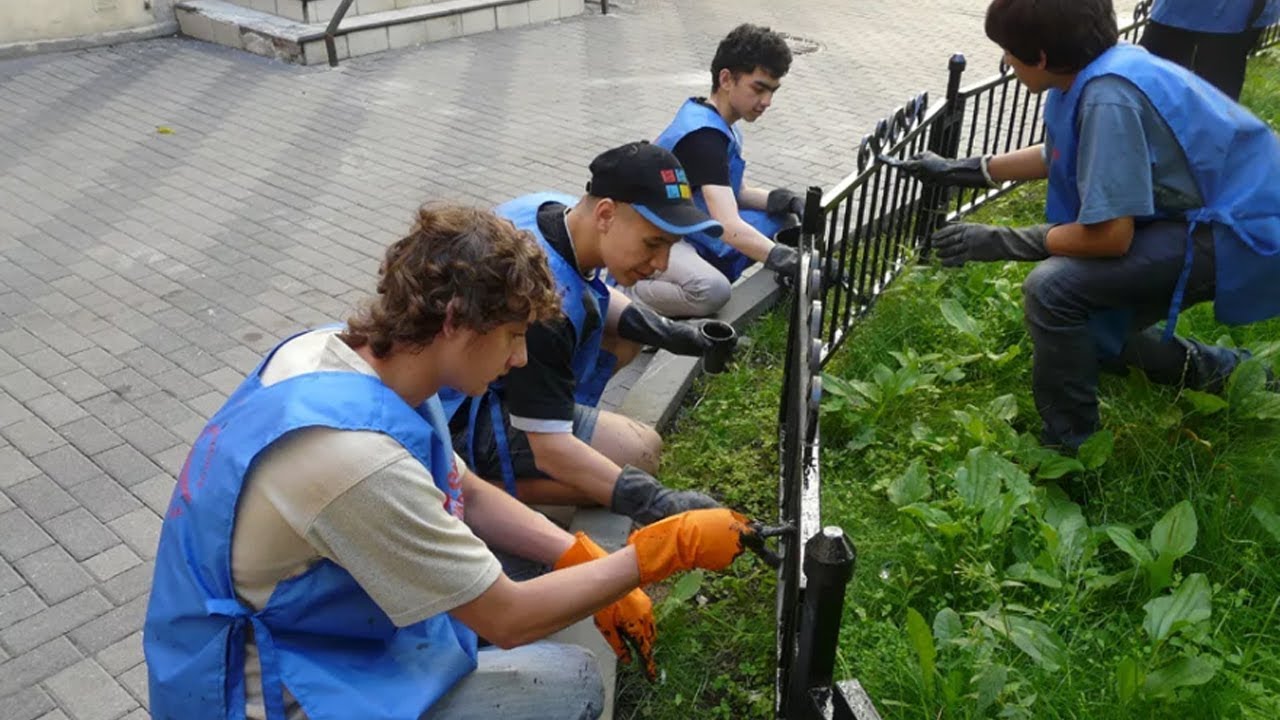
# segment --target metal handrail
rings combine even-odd
[[[337,67],[339,63],[336,46],[336,35],[339,25],[344,18],[354,0],[341,0],[325,30],[324,39],[330,67]]]

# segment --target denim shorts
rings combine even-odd
[[[489,481],[500,481],[502,477],[502,468],[498,455],[487,398],[477,415],[474,439],[474,465],[471,469],[479,476]],[[511,426],[509,414],[504,406],[501,413],[515,476],[519,479],[547,478],[550,477],[538,469],[526,433]],[[574,410],[572,435],[589,444],[593,437],[600,411],[594,407],[576,404]],[[467,440],[464,428],[454,432],[453,441],[455,449],[468,463],[472,462],[467,449]]]

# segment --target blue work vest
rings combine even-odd
[[[594,407],[598,404],[618,359],[601,346],[609,302],[609,289],[598,277],[587,279],[547,241],[538,226],[537,217],[540,208],[549,203],[559,203],[573,208],[579,199],[565,194],[547,192],[522,196],[497,207],[495,213],[511,221],[517,228],[530,232],[544,250],[560,296],[562,310],[572,325],[576,341],[572,364],[575,386],[575,403]],[[507,491],[515,495],[515,478],[500,405],[502,380],[492,383],[487,395],[497,450]],[[468,398],[452,388],[445,388],[439,393],[447,415],[451,418],[459,412],[469,412],[464,455],[474,469],[474,431],[482,398]],[[600,323],[590,333],[586,333],[587,308],[584,303],[593,303],[598,307]]]
[[[236,598],[231,569],[231,547],[237,505],[246,477],[256,458],[274,442],[292,431],[312,427],[381,432],[393,437],[427,468],[446,497],[446,509],[461,518],[462,495],[443,414],[435,398],[414,409],[377,378],[356,372],[318,372],[301,375],[264,387],[259,378],[274,349],[211,419],[195,443],[180,474],[162,527],[144,630],[151,713],[156,720],[220,720],[245,717],[245,647],[250,629],[260,657],[267,719],[286,720],[282,685],[288,688],[311,720],[417,718],[476,666],[477,636],[445,613],[406,627],[398,628],[343,567],[322,559],[301,575],[279,582],[265,607],[256,611]]]
[[[1268,0],[1259,17],[1253,18],[1255,0],[1157,0],[1151,14],[1151,20],[1170,26],[1192,31],[1225,34],[1239,33],[1251,27],[1263,27],[1275,23],[1280,17],[1280,0]]]
[[[655,140],[656,144],[672,152],[682,139],[693,132],[707,128],[713,128],[725,136],[728,142],[730,186],[736,200],[741,194],[746,164],[742,154],[743,140],[738,126],[729,126],[715,109],[691,97],[682,105],[672,122]],[[722,272],[731,282],[737,279],[754,261],[720,239],[700,232],[685,236],[702,258]],[[785,218],[770,215],[760,210],[739,208],[739,215],[769,239],[783,226]],[[693,194],[694,203],[704,212],[708,211],[702,191],[698,187]]]
[[[1077,183],[1078,110],[1083,89],[1091,80],[1104,75],[1120,76],[1138,87],[1171,130],[1182,149],[1204,204],[1182,214],[1188,225],[1185,265],[1172,297],[1166,336],[1173,335],[1191,269],[1194,229],[1199,224],[1212,223],[1215,238],[1216,272],[1215,314],[1220,322],[1242,325],[1280,315],[1280,141],[1270,127],[1196,75],[1176,65],[1153,56],[1138,46],[1123,44],[1108,50],[1079,73],[1068,93],[1050,89],[1045,108],[1045,120],[1051,147],[1046,215],[1050,223],[1075,223],[1081,206]],[[1099,341],[1106,355],[1124,341],[1119,322],[1111,327],[1111,343]]]

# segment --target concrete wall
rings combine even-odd
[[[0,0],[0,46],[77,39],[90,40],[95,37],[110,37],[159,25],[164,26],[174,22],[173,0]]]

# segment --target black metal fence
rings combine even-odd
[[[904,268],[929,254],[928,238],[940,224],[963,215],[1013,189],[1013,182],[991,190],[950,190],[921,184],[878,158],[903,158],[927,149],[947,157],[1003,153],[1043,142],[1042,99],[1026,90],[1003,65],[996,77],[962,88],[966,59],[958,54],[950,59],[946,98],[940,107],[930,108],[928,94],[917,95],[885,119],[858,145],[855,170],[829,192],[809,188],[801,246],[801,269],[792,310],[779,418],[780,458],[779,510],[782,523],[794,529],[781,539],[782,564],[778,571],[776,717],[802,719],[880,720],[876,710],[856,680],[835,681],[834,669],[845,590],[855,564],[855,550],[840,528],[821,524],[819,405],[822,393],[821,371],[858,320]],[[1135,8],[1133,22],[1120,30],[1124,40],[1137,41],[1148,19],[1149,1]],[[1280,24],[1263,30],[1258,49],[1280,44]]]
[[[789,531],[780,537],[781,562],[777,587],[777,645],[776,716],[796,720],[879,720],[878,714],[856,680],[835,682],[834,669],[846,587],[854,570],[855,550],[839,527],[821,525],[819,446],[819,410],[824,342],[821,337],[822,306],[821,269],[823,262],[818,249],[821,190],[811,187],[807,199],[807,222],[800,240],[801,261],[792,312],[784,370],[784,393],[779,415],[781,459],[779,491],[780,520]]]
[[[917,95],[877,125],[875,131],[862,139],[856,155],[856,169],[822,198],[821,209],[825,222],[823,243],[827,282],[822,336],[827,344],[823,362],[840,347],[849,330],[902,269],[930,252],[928,239],[938,226],[1006,193],[1016,185],[1009,182],[998,188],[957,190],[924,185],[878,159],[885,156],[902,160],[926,149],[949,158],[1003,153],[1043,143],[1042,97],[1025,88],[1002,63],[996,76],[964,87],[961,83],[968,64],[963,55],[953,55],[948,64],[948,82],[944,103],[931,109],[928,94]],[[1146,23],[1149,3],[1141,3],[1134,11],[1134,21],[1120,30],[1124,40],[1136,41]]]

